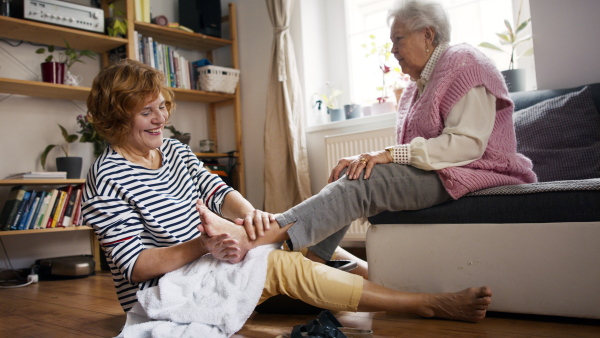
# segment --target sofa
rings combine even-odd
[[[485,189],[434,207],[417,211],[385,212],[369,218],[371,225],[367,231],[366,250],[370,268],[369,280],[388,287],[414,292],[436,292],[457,291],[472,286],[489,285],[493,293],[490,311],[600,319],[600,83],[572,88],[511,93],[515,106],[514,120],[518,150],[532,160],[539,183],[508,186]]]

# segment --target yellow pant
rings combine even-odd
[[[269,254],[266,281],[259,304],[271,297],[279,294],[283,294],[295,299],[299,299],[309,304],[326,309],[341,311],[356,311],[363,290],[363,277],[308,260],[301,253],[282,250],[274,250]]]

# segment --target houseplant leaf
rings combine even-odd
[[[46,160],[48,153],[57,145],[48,145],[43,152],[41,156],[41,160],[42,168],[46,169],[45,168]]]

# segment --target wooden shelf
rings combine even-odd
[[[48,83],[39,81],[33,81],[3,78],[0,78],[0,92],[5,93],[38,97],[73,100],[82,101],[86,101],[91,88]],[[230,101],[235,99],[235,95],[203,91],[172,88],[175,94],[176,101],[185,101],[194,102],[213,103]]]
[[[0,181],[0,186],[15,185],[60,185],[77,184],[81,184],[85,183],[85,179],[4,179]]]
[[[192,50],[208,51],[231,45],[232,41],[200,34],[187,32],[175,29],[152,24],[134,21],[135,30],[144,35],[152,36],[154,41],[169,45],[173,45]]]
[[[65,227],[49,228],[41,229],[19,230],[14,230],[0,231],[0,236],[21,235],[27,235],[47,233],[61,232],[76,231],[89,231],[93,230],[90,226],[80,226]]]
[[[19,40],[23,40],[35,43],[65,47],[65,39],[73,49],[83,49],[91,50],[98,53],[103,53],[127,44],[128,40],[122,38],[112,37],[102,34],[53,25],[9,17],[4,16],[0,16],[0,35],[5,38]]]
[[[80,87],[49,83],[37,81],[20,80],[16,79],[0,78],[0,92],[5,93],[38,97],[73,100],[82,101],[86,101],[91,89],[86,87]]]

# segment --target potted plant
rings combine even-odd
[[[46,48],[42,47],[36,50],[36,54],[42,54],[49,53],[42,64],[42,78],[44,82],[63,84],[67,79],[67,84],[74,85],[78,85],[81,80],[77,77],[70,74],[69,70],[75,63],[79,62],[84,63],[81,59],[83,57],[88,57],[94,60],[95,53],[89,50],[84,50],[78,51],[70,47],[69,43],[65,39],[65,44],[66,48],[55,57],[54,53],[56,50],[55,46],[50,45]]]
[[[108,146],[107,141],[98,134],[93,125],[88,119],[88,117],[83,115],[77,115],[77,122],[80,128],[80,129],[77,133],[81,134],[78,142],[85,143],[93,143],[93,154],[96,159],[104,150]]]
[[[525,90],[525,69],[514,69],[514,64],[516,59],[521,57],[533,55],[533,47],[527,49],[520,55],[516,56],[516,47],[522,43],[531,40],[532,36],[528,35],[520,38],[519,34],[527,27],[531,20],[530,18],[520,22],[522,6],[522,2],[521,2],[517,18],[517,27],[514,31],[511,24],[508,20],[504,20],[507,30],[501,33],[495,33],[499,38],[500,45],[509,46],[510,52],[498,46],[488,42],[483,42],[478,45],[482,47],[503,52],[511,54],[508,69],[501,72],[505,78],[505,79],[509,92],[513,92]]]
[[[81,171],[82,165],[82,157],[69,157],[69,144],[75,142],[78,138],[78,136],[74,134],[68,134],[67,130],[63,126],[58,124],[61,130],[62,135],[66,143],[60,146],[64,153],[66,157],[56,157],[56,163],[57,171],[67,171],[67,178],[72,179],[70,178],[76,179],[80,178]],[[45,169],[46,162],[47,156],[51,150],[60,145],[51,144],[46,147],[41,156],[41,163],[43,168]]]
[[[113,2],[108,6],[109,10],[109,16],[106,20],[106,25],[107,35],[113,37],[120,37],[124,38],[127,34],[127,20],[124,18],[126,14],[122,11],[115,9]]]
[[[339,108],[337,101],[337,97],[342,94],[342,91],[335,88],[329,83],[326,83],[327,90],[329,93],[329,95],[325,94],[316,94],[321,98],[317,102],[320,110],[323,104],[327,110],[327,114],[329,115],[331,121],[337,121],[345,119],[345,115],[343,109]]]
[[[381,73],[382,85],[375,88],[380,93],[375,102],[371,107],[371,112],[374,114],[386,113],[395,111],[395,106],[392,101],[388,101],[390,97],[388,92],[390,89],[394,91],[395,97],[398,101],[403,89],[403,87],[394,85],[406,77],[398,66],[390,67],[387,64],[391,57],[391,42],[386,42],[382,44],[378,44],[375,35],[369,35],[370,43],[363,44],[362,47],[367,50],[365,57],[368,58],[376,57],[378,62]],[[397,94],[396,92],[396,87],[400,88]],[[391,82],[389,77],[392,77]]]
[[[165,129],[168,129],[173,134],[171,138],[177,139],[178,140],[182,143],[189,145],[189,144],[191,137],[190,133],[185,133],[181,132],[175,128],[172,124],[165,126]]]

